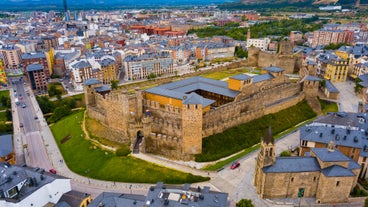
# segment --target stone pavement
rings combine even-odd
[[[360,100],[361,102],[361,99],[356,96],[355,93],[354,89],[355,83],[351,81],[345,81],[347,82],[343,82],[333,83],[340,92],[338,99],[339,111],[346,112],[358,112],[358,106]]]

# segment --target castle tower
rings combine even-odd
[[[248,28],[247,33],[247,40],[251,38],[251,33],[250,28]]]
[[[275,151],[274,138],[273,138],[271,126],[270,126],[267,131],[264,137],[262,138],[261,143],[260,151],[256,159],[256,166],[254,176],[254,184],[256,188],[258,194],[262,197],[263,193],[264,180],[263,177],[264,177],[262,169],[267,166],[273,165],[275,162]]]
[[[196,104],[189,102],[191,101],[186,102],[186,100],[183,101],[182,114],[182,153],[192,155],[202,153],[202,105],[200,104]]]
[[[306,97],[316,97],[318,94],[319,83],[321,80],[320,78],[312,76],[307,75],[304,79],[303,84],[303,92],[304,92]]]
[[[98,80],[93,78],[94,79],[89,79],[84,82],[84,91],[86,106],[88,109],[88,106],[94,106],[96,103],[95,96],[96,94],[95,89],[96,87],[100,87],[102,86],[102,82]]]

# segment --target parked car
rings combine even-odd
[[[24,103],[22,106],[22,108],[26,108],[28,106]]]
[[[235,169],[239,167],[240,166],[240,162],[238,161],[236,161],[232,163],[230,167],[231,169]]]
[[[24,127],[23,123],[20,123],[20,127]]]
[[[56,174],[56,170],[54,169],[50,169],[49,172],[53,174]]]

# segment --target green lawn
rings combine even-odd
[[[181,172],[136,159],[130,156],[124,157],[119,157],[108,151],[104,151],[93,145],[88,141],[83,138],[84,134],[81,128],[81,123],[84,111],[82,111],[64,118],[52,126],[51,129],[62,153],[65,161],[71,170],[81,175],[102,180],[108,180],[122,182],[147,183],[154,183],[161,181],[165,183],[176,184],[200,182],[208,180],[210,179],[207,177],[195,176],[191,174]],[[68,135],[72,136],[68,139],[63,139],[68,136]],[[61,144],[62,139],[64,142]]]
[[[249,68],[239,68],[235,69],[225,70],[221,71],[213,72],[201,75],[203,77],[219,80],[221,80],[228,77],[234,76],[239,74],[248,73],[251,71]]]
[[[327,114],[329,112],[338,112],[338,107],[336,102],[331,102],[324,100],[322,100],[318,98],[318,99],[320,103],[323,114]]]
[[[9,90],[3,90],[5,91],[0,91],[0,110],[6,110],[8,108],[10,109],[11,107],[10,103]]]

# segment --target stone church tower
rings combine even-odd
[[[264,182],[264,175],[262,169],[267,166],[273,165],[275,162],[275,149],[274,138],[273,138],[271,126],[270,126],[261,141],[261,145],[260,150],[256,159],[256,166],[254,176],[254,184],[259,195],[264,195],[261,191],[265,188],[263,188]]]

